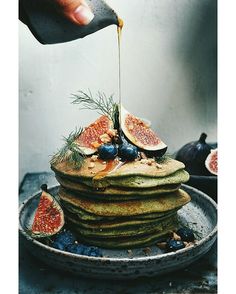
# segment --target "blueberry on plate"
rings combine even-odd
[[[191,242],[192,242],[196,239],[195,238],[193,231],[189,228],[187,227],[183,227],[179,229],[178,229],[177,233],[181,238],[182,241]]]
[[[122,160],[132,161],[136,159],[138,156],[138,151],[137,147],[130,144],[124,144],[119,147],[119,155]]]
[[[102,257],[102,253],[100,249],[96,247],[86,247],[86,248],[83,253],[84,255],[96,257]]]
[[[59,242],[53,242],[52,247],[54,248],[62,251],[65,250],[65,245]]]
[[[77,254],[83,255],[84,253],[84,251],[86,248],[87,247],[81,244],[71,244],[69,245],[68,245],[66,249],[67,251],[72,253]]]
[[[111,160],[115,158],[117,156],[118,152],[117,147],[115,145],[109,144],[105,144],[101,145],[98,149],[99,158],[101,158],[103,160]]]
[[[168,239],[167,242],[166,247],[167,251],[171,252],[172,251],[176,251],[185,247],[185,243],[184,245],[183,241],[176,240],[172,239]]]
[[[66,230],[61,232],[57,235],[56,236],[54,240],[54,243],[59,243],[63,245],[65,249],[68,245],[74,244],[74,243],[76,240],[75,236],[70,231]]]

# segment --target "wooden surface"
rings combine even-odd
[[[110,281],[105,279],[101,280],[86,279],[53,269],[47,266],[40,261],[31,256],[29,252],[22,246],[20,240],[19,245],[19,293],[24,294],[32,293],[37,294],[51,293],[60,294],[66,294],[77,293],[82,294],[89,293],[108,294],[112,293],[127,294],[131,293],[140,294],[148,293],[152,294],[156,293],[161,294],[170,294],[209,293],[217,293],[217,247],[215,243],[211,250],[202,258],[185,269],[166,275],[160,276],[150,279],[146,278],[142,279],[126,281]],[[40,190],[40,186],[45,183],[50,187],[58,184],[57,183],[53,173],[27,173],[20,186],[20,203],[36,192]]]

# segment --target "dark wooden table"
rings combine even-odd
[[[202,258],[185,269],[169,274],[148,279],[148,278],[126,281],[114,281],[106,280],[105,276],[103,280],[97,280],[75,276],[64,272],[58,271],[49,267],[30,255],[30,253],[19,243],[19,293],[24,294],[45,294],[49,293],[62,294],[86,294],[84,293],[112,294],[116,293],[123,294],[135,293],[136,294],[143,294],[147,293],[152,294],[156,293],[161,294],[168,294],[211,293],[217,293],[217,244],[215,243],[209,252]],[[40,186],[45,183],[50,187],[58,184],[52,173],[30,173],[26,174],[20,186],[20,203],[36,192],[40,190]]]

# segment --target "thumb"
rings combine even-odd
[[[57,5],[58,3],[59,9],[69,20],[78,25],[86,25],[90,23],[94,17],[93,13],[88,5],[85,0],[56,0]]]

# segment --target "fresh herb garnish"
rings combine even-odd
[[[78,146],[75,142],[76,138],[78,138],[84,129],[80,128],[78,129],[80,130],[74,130],[76,131],[70,133],[68,136],[63,138],[65,142],[64,146],[57,152],[53,155],[51,160],[50,161],[51,164],[57,164],[64,161],[67,161],[71,163],[76,167],[74,168],[80,168],[82,165],[84,161],[85,156],[83,152]]]
[[[82,106],[81,109],[85,109],[96,110],[99,114],[108,116],[113,122],[115,125],[115,121],[117,114],[118,108],[116,103],[115,103],[113,99],[113,94],[108,97],[103,93],[102,92],[98,92],[96,97],[93,97],[93,96],[90,90],[88,90],[88,93],[81,91],[78,92],[78,94],[72,94],[73,98],[72,104],[77,104]]]

